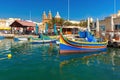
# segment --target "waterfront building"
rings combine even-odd
[[[11,24],[16,20],[20,20],[20,18],[10,18],[6,19],[0,19],[0,32],[5,33],[3,32],[7,33],[10,32],[11,28],[10,29],[10,24]]]
[[[113,14],[109,16],[104,18],[104,19],[99,21],[100,28],[100,32],[101,34],[106,36],[106,38],[110,40],[110,39],[114,38],[118,39],[117,38],[119,39],[120,35],[120,12],[119,10],[117,14]]]
[[[0,19],[0,30],[3,30],[6,26],[6,20],[4,19]]]
[[[61,19],[61,17],[58,11],[55,17],[57,19]]]
[[[22,20],[19,18],[10,18],[6,19],[6,27],[10,27],[11,24],[16,20]]]
[[[34,22],[30,22],[21,20],[16,20],[10,25],[11,27],[11,33],[16,34],[33,34],[34,33],[36,24]]]
[[[71,22],[73,24],[79,24],[80,22],[81,21],[72,20],[68,21]]]

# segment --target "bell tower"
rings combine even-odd
[[[61,18],[59,13],[58,11],[55,17],[55,18],[60,19]]]
[[[48,19],[52,20],[50,19],[52,19],[52,14],[50,10],[48,14]]]
[[[47,20],[46,12],[44,10],[42,17],[43,22],[46,18]]]

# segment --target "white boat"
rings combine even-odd
[[[37,44],[50,43],[56,43],[57,40],[55,39],[51,39],[53,40],[33,40],[29,42],[33,44]]]
[[[27,41],[29,39],[27,38],[17,38],[21,41]]]
[[[28,38],[20,37],[16,38],[14,38],[14,41],[28,41]]]
[[[60,43],[60,41],[57,40],[56,43],[58,46]]]

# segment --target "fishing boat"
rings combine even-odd
[[[40,34],[38,38],[32,38],[34,37],[29,38],[29,40],[31,44],[41,44],[52,43],[56,43],[57,40],[56,39],[52,39],[48,36],[41,34],[41,36]]]
[[[22,37],[17,37],[13,39],[15,40],[13,41],[28,41],[28,38]]]
[[[44,24],[46,25],[45,28],[45,32],[43,33],[41,32],[38,37],[39,38],[32,38],[34,37],[29,38],[30,43],[35,44],[41,44],[54,43],[59,44],[59,40],[58,42],[57,37],[53,38],[49,36],[48,35],[48,23]],[[54,26],[54,34],[57,35],[58,33],[56,29],[56,24],[54,24],[53,28]],[[39,32],[37,31],[36,29],[37,33]]]
[[[52,43],[56,43],[56,40],[42,40],[38,39],[40,40],[33,40],[29,42],[32,44],[43,44]]]
[[[60,30],[60,45],[59,43],[60,47],[60,54],[66,54],[75,53],[79,53],[94,52],[101,51],[105,51],[107,47],[107,41],[101,42],[93,41],[92,43],[91,38],[87,41],[83,40],[85,41],[81,41],[76,39],[72,40],[73,39],[68,39],[67,37],[63,35],[62,31],[62,27]]]

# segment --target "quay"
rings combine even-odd
[[[32,37],[37,38],[39,36],[35,35],[24,35],[12,34],[0,34],[0,36],[2,36],[6,38],[20,38],[18,37],[27,38]]]
[[[0,36],[2,36],[6,38],[14,38],[15,35],[13,34],[0,34]]]

